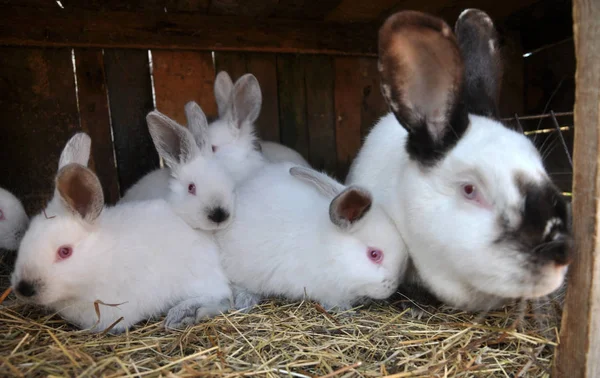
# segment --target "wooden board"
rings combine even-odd
[[[335,77],[335,103],[336,125],[336,140],[338,160],[338,175],[340,179],[344,179],[351,164],[359,150],[363,139],[379,118],[387,113],[388,109],[379,87],[379,76],[377,70],[377,60],[370,58],[355,58],[339,57],[334,59]]]
[[[273,13],[279,0],[243,1],[245,0],[210,0],[209,14],[218,15],[234,15],[238,16],[262,18],[266,17]]]
[[[280,142],[279,109],[276,54],[252,53],[246,54],[247,71],[253,74],[259,82],[262,94],[262,106],[260,115],[256,123],[258,132],[261,139]]]
[[[281,142],[300,153],[303,157],[308,158],[308,136],[306,124],[306,99],[303,67],[304,61],[302,57],[290,55],[279,55],[277,58],[277,68],[280,122]]]
[[[221,71],[226,71],[234,82],[240,77],[245,74],[248,73],[247,66],[246,54],[239,52],[215,52],[215,72],[218,73]]]
[[[319,21],[270,19],[260,21],[247,17],[219,17],[189,13],[168,13],[157,11],[102,11],[71,9],[40,9],[24,7],[0,6],[0,45],[127,48],[142,49],[174,49],[216,51],[243,51],[289,53],[315,53],[349,55],[375,55],[378,24],[362,23],[345,24]]]
[[[119,199],[118,178],[114,157],[109,111],[102,50],[98,49],[76,49],[75,53],[79,109],[81,128],[92,138],[92,148],[89,166],[96,172],[103,186],[106,203],[113,204]]]
[[[309,162],[315,169],[324,170],[331,174],[336,174],[337,162],[335,132],[335,116],[333,98],[334,75],[332,58],[325,56],[306,56],[305,61],[305,83],[307,114],[307,122],[309,141]]]
[[[600,38],[600,29],[597,24],[600,14],[600,2],[585,0],[575,0],[573,4],[575,49],[577,60],[575,119],[574,177],[573,216],[573,224],[576,252],[576,257],[569,269],[567,293],[560,334],[560,343],[557,349],[555,361],[554,377],[591,378],[600,376],[600,296],[600,181],[600,109],[598,105],[600,101],[600,46],[597,42]]]
[[[70,49],[47,49],[2,47],[0,51],[0,119],[2,119],[2,137],[0,141],[0,161],[2,161],[2,173],[0,177],[0,186],[12,192],[22,201],[28,214],[33,215],[42,209],[51,195],[54,187],[53,179],[57,171],[59,156],[67,140],[80,129],[78,118],[73,68]]]
[[[158,156],[148,131],[145,118],[148,112],[153,109],[152,91],[148,57],[148,52],[144,50],[130,50],[108,49],[104,51],[104,60],[111,115],[115,151],[117,162],[120,189],[121,195],[133,184],[145,174],[159,166]]]
[[[215,71],[213,67],[212,57],[209,52],[152,50],[153,62],[153,74],[157,109],[186,126],[186,121],[184,109],[186,103],[193,100],[198,103],[207,116],[212,117],[217,116],[217,109],[213,89],[214,85]]]
[[[279,0],[273,16],[277,18],[296,19],[306,19],[319,20],[324,19],[326,15],[339,6],[342,0]]]

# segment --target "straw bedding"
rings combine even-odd
[[[150,321],[123,335],[98,335],[76,330],[54,315],[18,302],[12,294],[0,306],[0,376],[98,376],[231,377],[244,376],[277,377],[465,377],[548,377],[557,336],[558,312],[553,303],[519,305],[482,316],[443,309],[428,309],[420,319],[414,317],[397,302],[369,304],[346,313],[327,313],[315,303],[308,301],[291,303],[271,299],[248,313],[231,312],[182,331],[165,331],[160,320]],[[6,287],[7,281],[4,273],[1,290]]]

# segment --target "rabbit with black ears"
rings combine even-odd
[[[535,298],[549,294],[562,284],[572,253],[567,204],[546,173],[539,153],[527,137],[509,128],[498,119],[498,101],[502,71],[497,33],[492,22],[484,12],[469,8],[460,15],[455,28],[456,36],[444,21],[422,13],[409,11],[397,13],[389,17],[379,31],[379,67],[382,91],[391,109],[372,129],[351,168],[347,184],[365,186],[381,201],[394,220],[408,248],[413,268],[404,284],[420,286],[448,305],[467,310],[488,310],[517,298]]]
[[[98,332],[117,322],[110,331],[117,334],[142,320],[161,315],[168,311],[164,326],[174,328],[191,324],[230,308],[231,294],[229,283],[220,267],[217,247],[211,238],[190,228],[171,208],[164,200],[142,201],[111,207],[104,206],[102,187],[96,175],[80,162],[66,162],[61,160],[61,166],[56,176],[54,196],[46,210],[33,218],[20,246],[12,279],[13,290],[20,299],[49,308],[76,326]],[[65,149],[78,148],[76,156],[88,158],[90,141],[86,134],[79,133],[72,138]],[[100,306],[100,318],[96,315],[95,304]]]
[[[157,150],[167,168],[158,169],[146,175],[129,189],[119,203],[162,198],[166,199],[176,213],[180,215],[193,229],[213,230],[227,227],[235,210],[235,183],[225,168],[214,156],[208,136],[208,122],[197,104],[191,102],[186,105],[186,114],[188,118],[188,129],[158,111],[152,111],[146,117],[150,134]]]
[[[237,190],[238,205],[235,219],[228,228],[217,232],[217,240],[221,250],[223,268],[234,286],[236,308],[249,308],[265,296],[280,296],[293,300],[301,299],[305,296],[321,303],[325,309],[345,310],[364,298],[385,299],[394,292],[402,276],[407,259],[401,239],[392,221],[369,191],[358,186],[345,186],[323,173],[289,163],[267,164]]]

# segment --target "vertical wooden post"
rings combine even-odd
[[[554,377],[591,378],[600,377],[600,183],[600,21],[600,2],[593,0],[574,0],[573,5],[575,51],[577,61],[575,107],[574,112],[575,130],[573,220],[576,254],[576,259],[570,268],[568,287],[559,345],[555,361]]]

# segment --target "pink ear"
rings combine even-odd
[[[332,200],[330,207],[330,218],[333,223],[343,228],[348,228],[354,223],[360,220],[369,210],[372,203],[372,199],[370,193],[358,187],[349,187]]]

